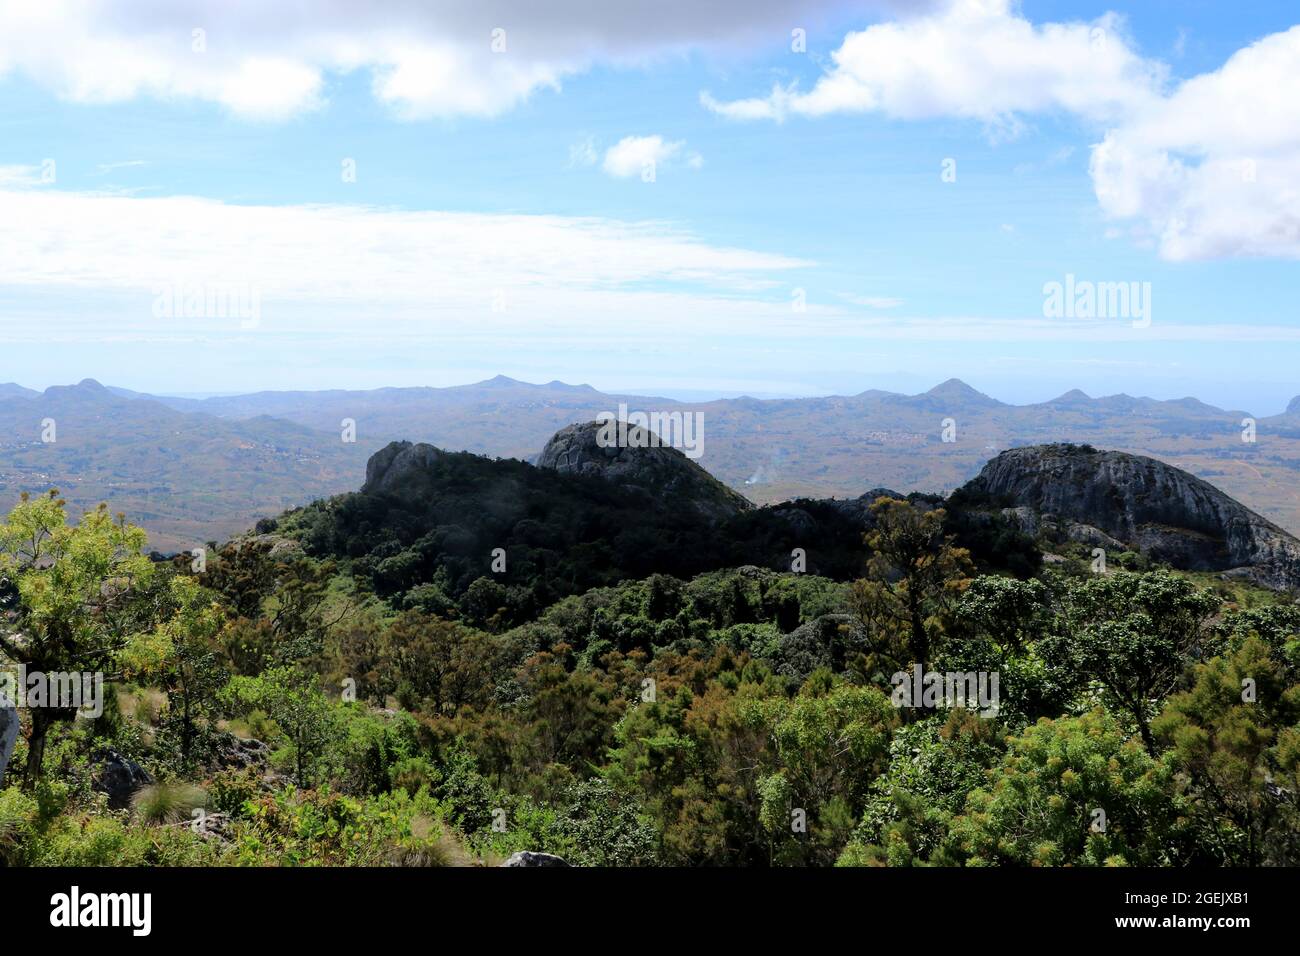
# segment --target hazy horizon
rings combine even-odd
[[[1008,397],[960,376],[953,376],[928,384],[901,384],[893,386],[871,383],[847,390],[780,393],[736,390],[670,389],[617,385],[603,386],[587,379],[567,380],[556,378],[532,381],[502,372],[484,377],[444,383],[411,382],[355,387],[328,385],[314,388],[254,387],[246,390],[211,392],[200,391],[182,392],[150,388],[144,383],[128,383],[92,375],[38,385],[15,381],[1,382],[40,392],[52,387],[66,387],[90,379],[110,388],[118,388],[157,397],[186,399],[199,401],[210,398],[228,398],[267,392],[370,391],[392,388],[456,388],[482,384],[500,376],[528,385],[543,386],[557,382],[570,387],[589,386],[604,394],[666,398],[687,404],[747,397],[762,400],[845,397],[876,390],[911,396],[920,395],[951,380],[959,381],[987,396],[1005,404],[1017,406],[1043,404],[1075,390],[1082,391],[1092,400],[1119,396],[1160,401],[1174,401],[1191,398],[1224,410],[1251,412],[1265,417],[1283,413],[1291,401],[1300,396],[1300,384],[1273,403],[1278,407],[1254,406],[1241,402],[1212,400],[1203,394],[1154,394],[1137,390],[1096,392],[1070,384],[1047,394],[1030,393],[1033,397]]]

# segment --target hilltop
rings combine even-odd
[[[1013,449],[999,454],[956,496],[962,500],[998,499],[1019,510],[1017,518],[1026,532],[1099,545],[1121,545],[1159,562],[1189,570],[1241,570],[1262,585],[1277,588],[1300,588],[1300,541],[1203,480],[1152,458],[1059,443]]]
[[[291,512],[280,521],[280,532],[299,539],[310,555],[351,561],[351,573],[395,606],[456,614],[475,604],[518,622],[565,595],[658,573],[683,577],[742,565],[789,571],[796,548],[806,556],[806,571],[841,581],[862,575],[866,560],[865,535],[875,527],[871,506],[878,497],[906,497],[882,488],[851,499],[803,499],[758,507],[721,485],[675,448],[598,448],[591,425],[562,428],[535,465],[395,441],[371,457],[362,489]],[[1129,551],[1147,562],[1192,571],[1235,571],[1271,588],[1300,588],[1300,542],[1209,484],[1153,459],[1054,443],[1004,452],[948,499],[912,493],[906,500],[922,511],[944,507],[944,530],[985,569],[1025,576],[1038,573],[1043,551],[1065,551],[1083,559],[1094,545],[1108,549],[1117,563]]]
[[[863,574],[865,533],[874,526],[869,507],[878,496],[903,497],[881,488],[847,501],[802,499],[758,508],[718,482],[673,448],[600,449],[586,445],[588,426],[561,429],[538,464],[442,450],[422,443],[394,442],[371,457],[361,490],[326,499],[286,514],[276,524],[276,533],[297,539],[311,556],[349,561],[351,574],[393,605],[445,613],[501,613],[505,621],[521,621],[562,596],[657,573],[686,577],[726,568],[753,566],[779,571],[791,570],[795,548],[803,551],[806,572],[846,581]],[[997,513],[968,522],[954,512],[949,529],[985,566],[1033,572],[1039,556],[1031,541]],[[913,495],[910,500],[927,511],[942,504],[938,497]]]

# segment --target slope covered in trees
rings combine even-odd
[[[315,504],[197,559],[151,564],[131,524],[100,510],[73,524],[57,496],[25,500],[0,525],[5,655],[42,669],[102,671],[110,680],[101,713],[85,717],[21,707],[23,734],[0,792],[0,860],[5,864],[291,864],[444,865],[493,863],[520,849],[551,852],[579,865],[1264,865],[1300,863],[1300,610],[1287,595],[1212,574],[1175,573],[1135,554],[1098,572],[1085,542],[1066,546],[1045,566],[1033,544],[998,522],[999,508],[887,496],[756,509],[707,526],[681,517],[671,504],[607,482],[464,455],[440,455],[413,494],[365,492]],[[981,692],[899,697],[918,664],[928,674],[973,676]],[[807,568],[791,568],[795,547],[807,548]],[[492,570],[492,548],[504,549],[505,570]]]

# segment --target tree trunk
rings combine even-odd
[[[29,749],[24,773],[23,790],[31,791],[41,776],[44,750],[48,731],[55,719],[47,708],[35,707],[29,710],[32,725],[28,743]]]
[[[909,609],[910,627],[912,634],[911,648],[915,663],[919,663],[924,670],[929,667],[928,655],[929,657],[928,638],[926,632],[919,602],[909,601]]]
[[[1135,714],[1136,721],[1141,738],[1149,754],[1154,758],[1158,758],[1159,755],[1157,743],[1151,731],[1147,721],[1141,714]]]

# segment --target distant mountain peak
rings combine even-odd
[[[1286,412],[1300,414],[1300,395],[1296,395],[1290,402],[1287,407]]]
[[[1085,402],[1093,401],[1091,397],[1080,389],[1076,388],[1070,390],[1047,403],[1048,404],[1063,404]]]
[[[490,379],[477,383],[478,387],[513,387],[527,384],[501,374],[499,374]]]
[[[543,387],[555,391],[578,392],[595,392],[596,390],[590,385],[585,383],[577,385],[572,385],[556,379],[545,384]]]
[[[980,392],[958,378],[950,378],[924,393],[928,397],[951,401],[989,403],[1001,404],[997,400]]]
[[[69,385],[51,386],[44,391],[44,398],[49,399],[103,402],[118,398],[110,390],[94,379],[86,378],[75,384]]]

